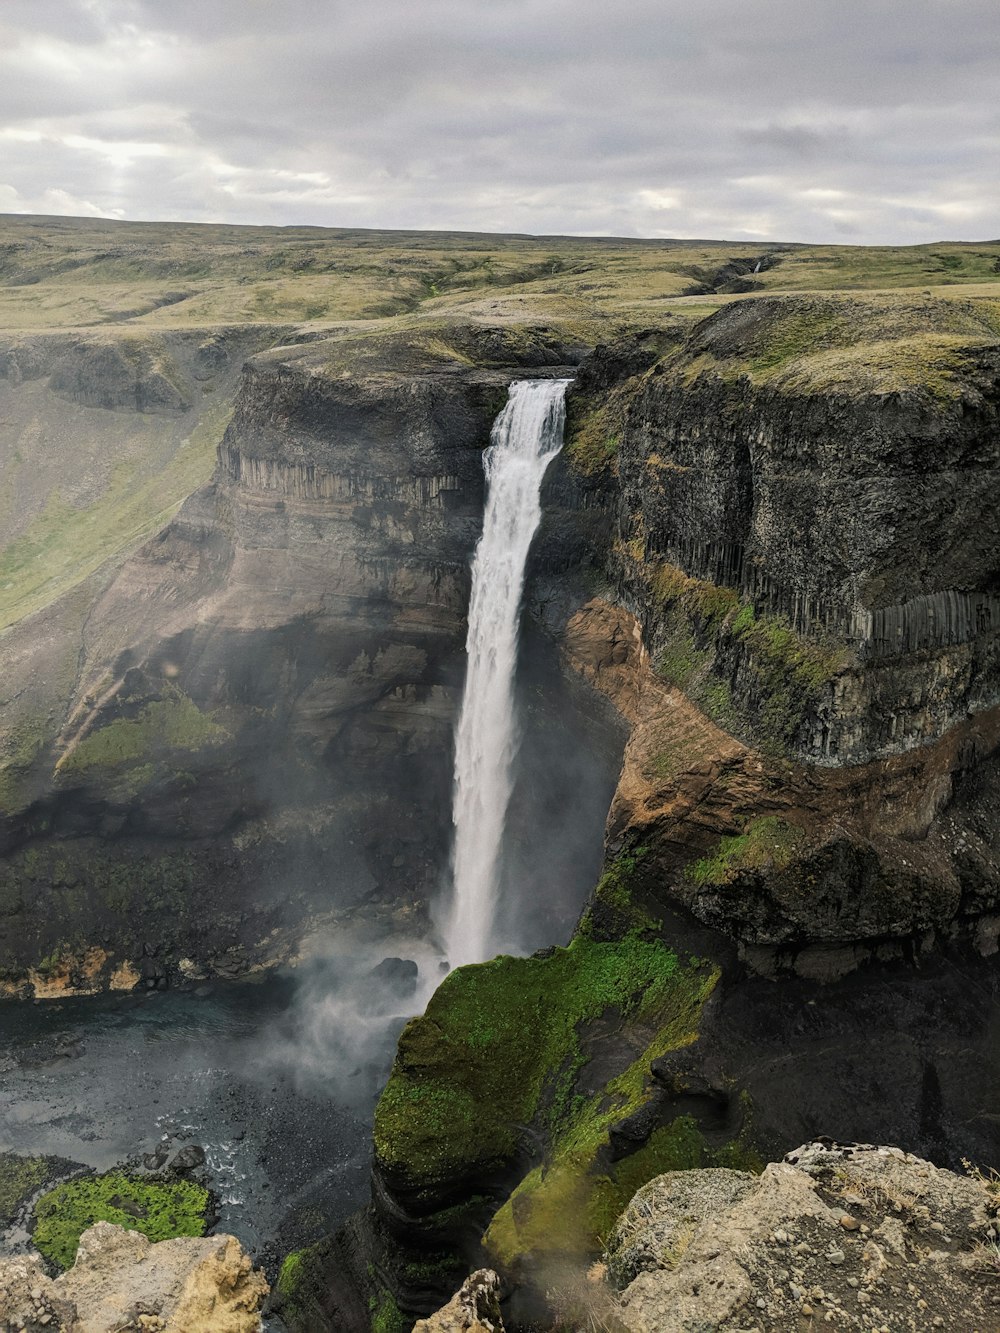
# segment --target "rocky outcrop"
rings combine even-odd
[[[607,832],[611,857],[644,850],[633,876],[661,907],[680,907],[739,941],[744,959],[763,971],[792,967],[807,975],[830,976],[889,950],[923,950],[958,930],[993,951],[1000,876],[995,811],[1000,795],[1000,622],[997,618],[1000,540],[991,495],[999,479],[1000,359],[991,307],[833,297],[769,298],[727,306],[689,332],[649,332],[596,354],[583,365],[570,397],[571,438],[567,454],[586,514],[602,509],[611,521],[597,561],[608,591],[577,610],[554,600],[548,623],[562,635],[566,659],[612,698],[634,727]]]
[[[600,599],[593,599],[571,617],[562,640],[568,661],[612,700],[633,725],[606,831],[612,861],[644,849],[629,871],[630,891],[648,897],[651,911],[680,905],[701,922],[739,941],[743,959],[758,971],[789,970],[821,978],[841,974],[868,958],[899,956],[903,948],[925,954],[939,939],[965,933],[988,955],[996,950],[996,910],[1000,888],[1000,841],[992,811],[1000,794],[1000,708],[991,709],[956,726],[938,740],[875,764],[832,767],[789,761],[745,744],[716,724],[683,693],[658,675],[634,616]]]
[[[609,1239],[607,1257],[610,1278],[621,1293],[616,1314],[622,1328],[637,1333],[700,1333],[751,1328],[797,1331],[809,1320],[843,1329],[893,1328],[921,1333],[929,1328],[994,1328],[1000,1319],[1000,1276],[996,1256],[997,1194],[985,1178],[954,1175],[895,1148],[837,1144],[826,1140],[808,1144],[767,1167],[760,1177],[732,1171],[687,1171],[657,1177],[636,1194]]]
[[[582,368],[570,407],[577,431],[569,453],[586,470],[615,469],[604,489],[618,522],[609,568],[623,601],[641,621],[646,644],[663,671],[741,737],[817,763],[854,764],[920,745],[1000,698],[1000,532],[992,499],[1000,476],[1000,354],[991,307],[974,303],[830,298],[765,298],[728,305],[671,346],[650,335],[627,355],[618,349]]]
[[[180,1238],[153,1243],[139,1233],[101,1221],[82,1234],[74,1266],[54,1280],[47,1278],[36,1255],[0,1260],[0,1319],[9,1327],[39,1333],[43,1330],[76,1333],[256,1333],[260,1326],[260,1310],[269,1286],[234,1237]]]
[[[470,1275],[449,1303],[426,1320],[419,1320],[414,1326],[413,1333],[505,1333],[499,1305],[500,1281],[496,1273],[487,1269],[481,1269]]]

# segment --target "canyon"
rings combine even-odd
[[[513,381],[568,379],[566,446],[548,469],[528,572],[517,700],[523,739],[501,887],[505,954],[449,973],[403,1030],[375,1115],[371,1203],[282,1265],[272,1308],[289,1329],[403,1328],[442,1305],[484,1259],[501,1274],[507,1327],[552,1327],[548,1293],[592,1262],[637,1188],[665,1171],[713,1166],[755,1171],[816,1134],[898,1145],[944,1166],[993,1165],[1000,873],[1000,305],[989,283],[954,289],[815,290],[788,277],[811,260],[807,248],[779,248],[746,294],[673,296],[658,310],[626,263],[692,265],[668,247],[589,255],[566,243],[563,278],[529,266],[515,282],[459,287],[413,308],[330,321],[182,322],[204,291],[87,330],[11,331],[0,348],[12,483],[9,627],[4,631],[0,982],[8,1001],[233,982],[307,959],[318,940],[360,940],[375,952],[430,938],[450,852],[453,737],[460,697],[471,556],[483,521],[483,449]],[[614,299],[585,308],[573,265],[603,263],[619,274]],[[54,501],[75,452],[83,489]],[[67,523],[76,564],[57,547]]]

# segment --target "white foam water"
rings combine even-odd
[[[512,788],[517,736],[514,712],[514,686],[522,596],[528,552],[541,518],[541,485],[548,464],[562,447],[567,379],[514,382],[505,407],[495,421],[484,461],[487,489],[483,531],[474,555],[467,641],[467,674],[456,738],[453,815],[454,831],[451,906],[444,930],[447,957],[452,967],[488,958],[495,930],[502,839]]]

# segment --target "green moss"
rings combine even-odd
[[[755,737],[762,748],[771,753],[786,753],[792,748],[802,723],[815,710],[822,694],[834,676],[844,669],[849,653],[844,646],[799,634],[782,617],[747,618],[741,614],[729,629],[746,654],[744,680],[758,704],[749,720]]]
[[[35,970],[44,978],[50,978],[58,974],[62,968],[64,955],[72,955],[72,951],[67,945],[60,945],[44,956],[37,962]]]
[[[294,1251],[287,1255],[283,1261],[280,1269],[276,1287],[279,1294],[287,1298],[291,1297],[298,1287],[302,1279],[304,1265],[302,1251]]]
[[[136,1179],[115,1170],[104,1175],[90,1176],[62,1184],[40,1197],[35,1209],[36,1223],[32,1242],[44,1256],[65,1269],[72,1265],[81,1233],[97,1221],[105,1220],[142,1233],[154,1241],[180,1236],[202,1236],[205,1232],[210,1196],[206,1188],[189,1181],[162,1183]]]
[[[331,1244],[328,1237],[317,1243],[289,1253],[282,1262],[275,1288],[282,1322],[293,1333],[313,1333],[318,1328],[326,1327],[328,1322],[323,1300],[329,1285],[329,1270],[331,1259]]]
[[[748,364],[755,377],[761,378],[792,361],[813,353],[819,348],[842,339],[844,335],[844,319],[841,307],[824,303],[803,308],[790,304],[784,317],[772,319],[757,336]]]
[[[640,863],[648,854],[648,847],[640,846],[618,855],[605,869],[594,891],[596,899],[605,905],[624,910],[632,905],[632,884],[636,869]]]
[[[815,711],[830,681],[849,663],[850,651],[845,645],[798,632],[784,617],[774,614],[758,616],[752,605],[743,603],[735,589],[688,577],[680,568],[666,563],[647,564],[632,552],[637,576],[644,581],[651,601],[660,611],[655,667],[661,678],[683,691],[719,726],[742,735],[769,754],[786,754],[794,750],[802,726]],[[671,777],[675,769],[669,755],[663,757],[662,772],[653,764],[659,776]]]
[[[60,766],[62,772],[75,773],[97,766],[118,766],[149,759],[170,750],[196,750],[221,743],[230,733],[210,715],[203,712],[186,696],[175,690],[163,699],[146,705],[135,718],[118,718],[88,734],[67,753]]]
[[[788,866],[803,843],[805,835],[799,826],[775,816],[766,816],[751,821],[742,834],[722,838],[711,857],[702,858],[686,867],[685,875],[688,880],[698,886],[726,884],[742,871],[764,869],[783,870]]]
[[[11,1224],[19,1208],[44,1182],[50,1172],[51,1160],[45,1157],[24,1157],[10,1153],[0,1153],[0,1228]]]
[[[456,1267],[455,1255],[447,1251],[439,1251],[432,1257],[427,1257],[421,1260],[410,1260],[403,1265],[402,1274],[405,1281],[416,1284],[440,1285],[453,1279]]]
[[[922,300],[885,294],[875,298],[836,294],[784,297],[731,306],[700,326],[689,346],[665,359],[664,368],[685,385],[705,374],[731,381],[743,378],[794,395],[836,394],[842,396],[917,394],[945,406],[961,397],[966,387],[966,370],[982,350],[996,347],[996,307],[987,301],[969,302],[932,298],[928,291]]]
[[[595,475],[612,464],[616,460],[621,440],[620,429],[611,424],[612,418],[607,404],[603,403],[576,416],[571,412],[568,424],[565,453],[571,465],[586,476]]]
[[[640,898],[641,881],[636,872],[649,851],[647,846],[638,846],[623,852],[607,863],[594,892],[593,901],[582,920],[578,933],[588,938],[594,935],[595,912],[603,939],[612,938],[651,936],[660,930],[662,922],[652,917]]]
[[[667,635],[656,660],[656,669],[661,678],[679,689],[685,689],[694,676],[708,666],[711,660],[711,651],[697,647],[693,631],[685,624],[678,622]]]
[[[943,405],[960,397],[963,389],[962,372],[971,351],[992,346],[992,340],[983,339],[972,344],[967,336],[925,334],[862,343],[858,346],[827,350],[786,366],[779,378],[783,390],[804,393],[896,393],[905,391],[922,392]]]
[[[738,712],[733,697],[732,690],[728,682],[716,678],[705,682],[692,692],[692,697],[706,715],[719,726],[730,730],[738,721]]]
[[[581,1257],[596,1252],[615,1218],[639,1185],[662,1171],[701,1164],[705,1146],[692,1122],[678,1121],[656,1132],[641,1152],[614,1164],[602,1166],[612,1126],[641,1107],[649,1098],[649,1067],[652,1060],[695,1039],[700,1011],[719,975],[692,965],[681,974],[668,1004],[662,994],[656,1003],[643,1003],[644,1014],[660,1026],[639,1056],[620,1076],[611,1080],[597,1096],[579,1098],[554,1139],[545,1163],[527,1175],[491,1221],[483,1242],[504,1268],[512,1268],[523,1253],[560,1252]]]
[[[744,604],[739,609],[732,622],[732,628],[733,632],[740,635],[754,625],[756,618],[754,609],[751,604]]]
[[[371,1333],[404,1333],[412,1324],[412,1320],[407,1320],[396,1304],[391,1294],[385,1293],[379,1298],[371,1298],[369,1306],[371,1313]]]
[[[559,1091],[560,1073],[580,1060],[579,1025],[612,1009],[623,1015],[687,1008],[692,983],[688,971],[664,944],[634,936],[613,942],[598,942],[583,935],[546,958],[504,958],[451,973],[432,999],[424,1016],[411,1021],[401,1036],[396,1064],[376,1110],[374,1136],[380,1167],[418,1192],[430,1194],[450,1179],[488,1172],[516,1154],[522,1126],[531,1124]]]

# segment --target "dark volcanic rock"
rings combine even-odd
[[[418,976],[418,966],[415,961],[394,957],[387,957],[374,967],[369,975],[382,988],[399,998],[407,998],[415,992]]]
[[[368,925],[421,929],[449,837],[451,730],[460,685],[469,558],[479,531],[483,491],[481,453],[512,378],[527,373],[551,374],[581,352],[550,331],[515,330],[489,340],[481,330],[455,328],[453,354],[444,331],[313,342],[264,354],[248,363],[213,483],[192,495],[172,522],[130,560],[91,607],[75,691],[61,733],[42,750],[20,801],[0,822],[5,869],[0,906],[8,921],[0,957],[11,983],[52,993],[107,984],[156,988],[213,973],[231,977],[290,955],[306,926],[363,909]],[[157,355],[143,347],[145,387],[135,398],[130,347],[80,347],[56,365],[57,385],[89,402],[91,380],[133,410],[168,404],[147,385]],[[194,349],[191,374],[210,374],[223,357],[221,333]],[[487,363],[502,353],[532,367],[469,364],[478,347]],[[51,976],[27,973],[42,958]]]
[[[200,1168],[205,1162],[205,1153],[203,1148],[195,1144],[188,1144],[177,1152],[168,1164],[168,1170],[176,1174],[187,1174]]]

